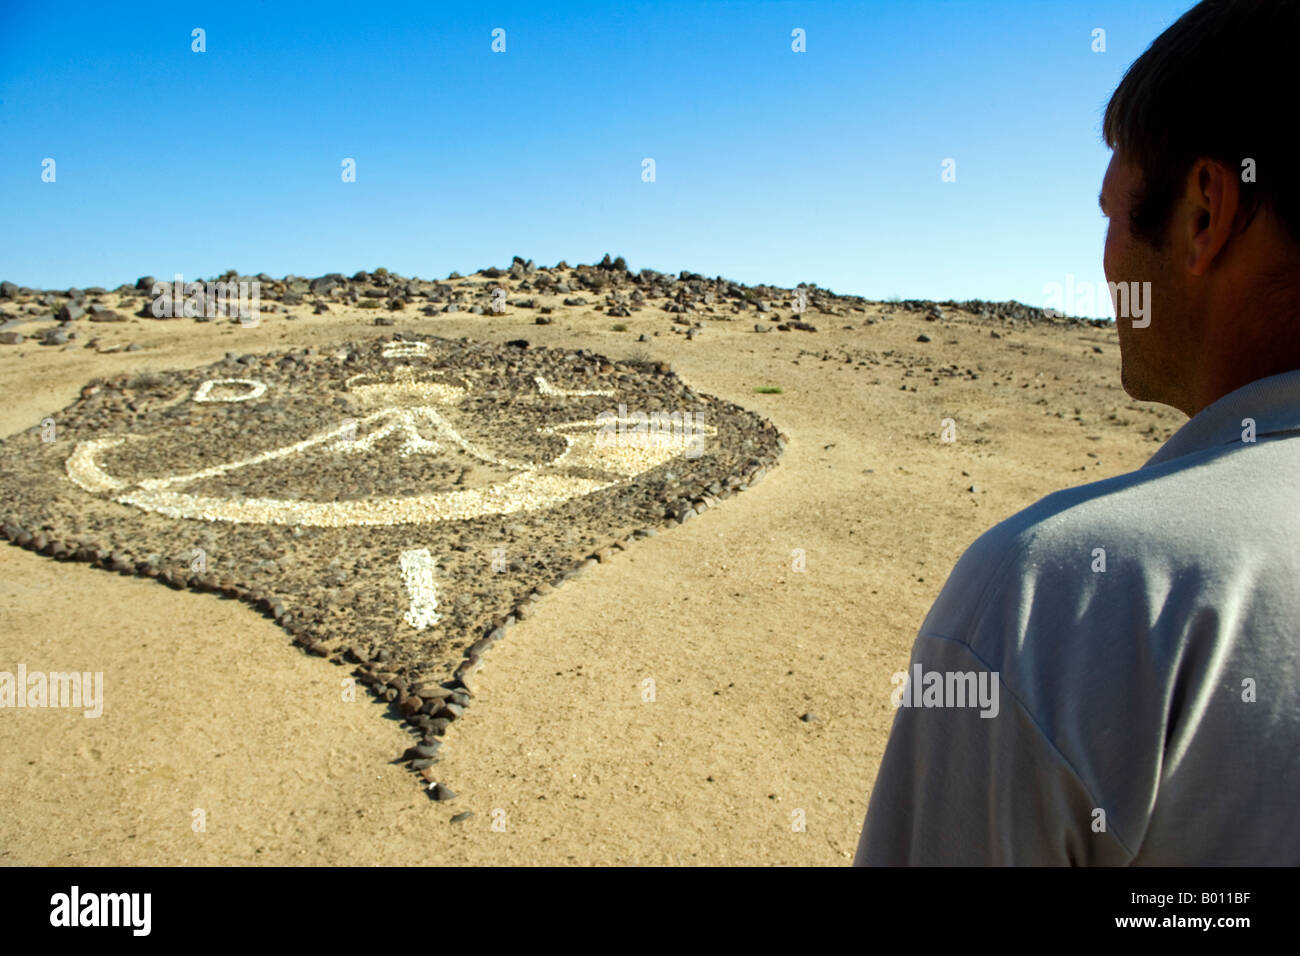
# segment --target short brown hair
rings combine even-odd
[[[1300,0],[1203,0],[1168,27],[1128,69],[1105,109],[1102,132],[1106,144],[1137,164],[1142,180],[1134,195],[1130,224],[1133,234],[1158,249],[1164,246],[1172,213],[1194,162],[1207,157],[1240,171],[1247,157],[1256,161],[1258,182],[1242,182],[1243,212],[1237,228],[1248,226],[1261,206],[1268,206],[1296,242],[1300,245],[1300,178],[1289,112],[1300,100],[1300,78],[1295,55],[1300,45]]]

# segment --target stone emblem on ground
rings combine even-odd
[[[426,774],[449,723],[463,715],[483,653],[553,588],[664,524],[681,523],[762,476],[785,444],[770,423],[735,405],[695,392],[664,367],[616,364],[594,354],[407,336],[325,349],[228,358],[208,367],[91,381],[74,404],[0,443],[0,488],[6,503],[0,529],[13,542],[49,555],[247,601],[274,618],[308,651],[354,667],[355,676],[393,704],[424,740],[406,754]]]

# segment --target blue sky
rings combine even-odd
[[[226,270],[307,275],[377,268],[429,278],[507,263],[515,253],[545,265],[623,254],[630,266],[790,286],[802,281],[869,298],[1013,299],[1042,305],[1050,282],[1101,282],[1105,223],[1095,202],[1109,154],[1100,138],[1101,111],[1126,68],[1192,1],[1164,2],[900,2],[384,3],[73,3],[0,1],[0,278],[38,287],[113,286],[145,274],[205,278]],[[492,30],[505,29],[506,52],[492,53]],[[206,52],[191,51],[193,28],[205,29]],[[1106,52],[1092,52],[1092,30],[1106,30]],[[791,51],[794,28],[806,31],[806,53]],[[343,159],[356,162],[356,182],[342,182]],[[655,160],[655,182],[642,181],[642,159]],[[44,159],[55,159],[55,182],[42,182]],[[955,160],[955,182],[940,178],[946,158]]]

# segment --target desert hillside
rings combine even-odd
[[[103,716],[65,710],[11,709],[0,722],[0,761],[10,808],[0,821],[0,862],[15,864],[846,864],[852,857],[893,714],[890,675],[904,667],[914,634],[956,558],[981,531],[1050,492],[1138,468],[1185,418],[1169,408],[1135,403],[1122,392],[1114,326],[1052,316],[1015,302],[872,302],[807,285],[793,289],[628,269],[608,256],[598,265],[536,267],[531,260],[434,281],[375,272],[307,278],[228,274],[221,280],[259,284],[257,321],[187,293],[195,314],[156,318],[152,276],[112,289],[40,290],[0,283],[0,477],[28,476],[0,507],[12,543],[0,545],[0,669],[105,672]],[[146,414],[151,382],[192,382],[209,365],[242,382],[257,361],[288,384],[325,375],[333,355],[404,354],[418,341],[474,358],[485,388],[499,391],[545,367],[550,396],[646,383],[711,402],[733,455],[710,458],[698,491],[671,482],[583,525],[551,524],[545,571],[519,614],[512,592],[439,608],[505,626],[480,652],[454,645],[423,662],[444,677],[473,657],[473,679],[429,691],[444,703],[418,713],[420,694],[384,682],[363,622],[336,645],[298,639],[292,625],[332,620],[374,596],[358,585],[344,601],[325,593],[347,587],[348,554],[322,554],[339,577],[291,614],[259,613],[245,598],[82,554],[51,527],[19,527],[18,501],[78,500],[66,474],[34,471],[42,423],[102,387],[118,389],[103,418]],[[408,719],[415,716],[440,745],[422,759]],[[339,682],[359,667],[371,676],[349,702]],[[294,573],[288,552],[256,556],[273,573]],[[459,488],[470,467],[416,477]],[[392,655],[418,655],[422,639],[413,631]],[[202,522],[156,518],[157,533]],[[257,474],[270,496],[280,477]]]

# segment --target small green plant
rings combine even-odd
[[[644,366],[650,364],[652,359],[648,351],[642,348],[638,348],[630,352],[626,360],[629,365],[636,366]]]
[[[376,276],[387,276],[389,273],[387,269],[383,267],[381,267],[374,270],[373,274]]]
[[[612,326],[612,330],[616,332],[627,332],[627,325],[623,323],[617,323]]]
[[[755,393],[764,394],[783,394],[783,389],[778,386],[759,386],[754,389]]]
[[[380,307],[380,302],[378,299],[366,298],[357,303],[358,308],[369,309],[376,309]]]

